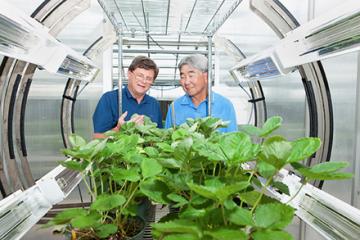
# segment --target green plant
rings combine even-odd
[[[93,201],[88,209],[70,209],[59,214],[49,222],[48,226],[58,225],[62,225],[62,232],[71,232],[78,239],[101,239],[105,238],[118,239],[134,236],[143,226],[136,226],[144,223],[137,221],[134,216],[139,215],[138,206],[144,199],[144,194],[140,191],[139,187],[142,182],[149,181],[162,171],[162,166],[154,159],[150,157],[148,150],[154,141],[161,141],[161,135],[153,123],[146,119],[146,124],[142,126],[137,126],[133,123],[124,124],[120,132],[107,132],[108,138],[100,140],[96,139],[87,143],[81,136],[72,135],[70,139],[73,147],[62,151],[69,159],[60,163],[65,167],[72,170],[79,171],[83,178],[83,181]],[[151,133],[147,130],[151,128]]]
[[[147,196],[155,200],[151,194],[162,197],[161,201],[179,208],[179,214],[171,214],[163,219],[159,223],[153,224],[153,234],[156,239],[253,239],[257,240],[268,239],[292,239],[291,235],[283,230],[292,220],[294,213],[294,209],[265,194],[267,187],[272,187],[283,193],[288,194],[288,188],[284,183],[275,181],[275,177],[282,168],[290,165],[304,177],[304,184],[308,181],[314,179],[342,179],[351,177],[351,174],[336,172],[348,164],[343,162],[331,162],[319,164],[310,168],[304,166],[299,162],[314,154],[320,146],[320,140],[316,138],[303,138],[293,141],[287,141],[283,136],[269,136],[273,131],[280,127],[282,119],[278,117],[273,117],[268,120],[261,129],[253,126],[243,126],[243,132],[221,134],[215,130],[225,124],[220,119],[210,118],[190,120],[185,124],[171,132],[166,140],[154,146],[157,152],[156,160],[164,167],[164,171],[158,176],[151,189],[158,189]],[[249,134],[255,136],[258,143],[254,143]]]
[[[270,136],[281,124],[282,118],[273,116],[260,128],[245,126],[238,132],[223,134],[216,130],[227,123],[210,117],[196,120],[189,119],[187,123],[173,129],[159,129],[146,118],[144,125],[124,124],[118,133],[108,132],[108,139],[86,142],[78,136],[73,136],[71,140],[74,147],[63,152],[71,159],[62,163],[66,167],[81,172],[90,193],[95,200],[88,210],[74,209],[59,214],[50,224],[65,224],[67,230],[71,226],[72,231],[76,231],[89,239],[113,238],[128,235],[126,228],[130,216],[136,215],[137,197],[145,196],[153,202],[172,206],[179,209],[179,213],[172,213],[164,217],[159,223],[153,224],[153,236],[157,239],[251,239],[259,240],[266,239],[293,239],[284,229],[292,220],[294,213],[293,208],[265,194],[268,186],[286,194],[290,191],[284,183],[275,181],[278,172],[290,164],[304,179],[304,183],[313,179],[322,179],[327,180],[349,178],[351,174],[337,172],[348,165],[342,162],[332,162],[319,164],[310,168],[299,163],[314,154],[320,146],[320,140],[316,138],[303,138],[293,141],[287,141],[283,136]]]

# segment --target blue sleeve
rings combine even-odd
[[[103,133],[107,131],[112,129],[115,125],[117,121],[116,119],[114,120],[111,108],[111,104],[110,100],[105,93],[100,99],[96,107],[95,111],[93,115],[93,121],[94,133]]]
[[[168,110],[165,122],[165,128],[169,128],[172,127],[172,115],[171,111],[172,113],[171,103],[168,107]]]

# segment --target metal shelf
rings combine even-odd
[[[112,16],[117,23],[122,23],[125,33],[129,34],[148,33],[156,35],[166,35],[182,33],[183,34],[204,34],[216,32],[242,1],[243,0],[214,0],[210,1],[206,0],[144,0],[97,0],[104,9],[108,16]]]

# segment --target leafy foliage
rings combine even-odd
[[[157,160],[168,172],[162,172],[162,185],[166,185],[171,192],[166,197],[168,202],[181,209],[175,220],[167,218],[153,225],[154,237],[161,239],[224,239],[292,239],[292,236],[283,230],[291,222],[294,215],[294,209],[269,196],[264,195],[265,189],[270,186],[282,194],[290,195],[289,189],[287,185],[274,179],[281,169],[290,164],[295,165],[313,155],[320,148],[320,140],[316,138],[303,138],[293,141],[289,141],[281,136],[271,135],[274,131],[280,127],[282,121],[281,117],[272,117],[260,128],[249,126],[243,127],[243,132],[221,134],[215,130],[224,124],[221,120],[209,118],[191,120],[176,129],[169,130],[168,138],[160,144],[155,145],[159,153]],[[298,164],[297,171],[305,176],[307,180],[328,177],[346,165],[338,163],[334,165],[328,163],[308,168]],[[334,177],[347,177],[347,173],[335,173]],[[257,137],[258,144],[254,143],[250,135]],[[252,167],[246,168],[244,164]]]
[[[89,192],[95,200],[88,209],[72,209],[56,216],[49,225],[69,224],[74,228],[96,239],[109,238],[119,234],[123,237],[127,236],[125,224],[130,217],[136,214],[136,197],[144,196],[153,202],[179,208],[179,213],[166,216],[153,226],[153,236],[157,239],[175,240],[180,239],[252,239],[256,240],[269,239],[293,239],[284,229],[291,222],[294,214],[294,209],[265,194],[265,188],[270,187],[283,194],[290,195],[288,186],[275,179],[280,170],[290,164],[298,174],[304,177],[304,184],[311,179],[343,179],[352,175],[338,171],[348,165],[342,162],[332,162],[319,164],[311,167],[304,166],[299,162],[314,155],[320,147],[320,140],[316,138],[301,138],[294,141],[289,141],[281,136],[272,135],[274,131],[280,127],[282,121],[281,117],[272,117],[260,128],[252,126],[244,126],[240,132],[222,134],[216,130],[226,125],[225,121],[208,117],[195,120],[191,119],[176,129],[157,129],[155,124],[146,118],[144,125],[124,124],[119,132],[108,132],[106,139],[87,142],[79,136],[70,137],[73,148],[62,151],[70,158],[61,164],[68,168],[82,173]],[[88,182],[90,178],[93,183],[92,187]]]

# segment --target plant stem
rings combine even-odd
[[[89,192],[89,193],[95,200],[95,196],[91,188],[86,179],[86,176],[84,174],[80,174],[82,175],[83,182],[84,182],[86,187]]]
[[[128,204],[129,204],[133,197],[133,196],[136,192],[139,185],[136,185],[135,187],[128,198],[126,202],[122,207],[121,209],[122,209],[126,208]]]
[[[98,178],[100,178],[101,192],[102,193],[104,193],[104,186],[102,176],[100,173],[100,177]]]
[[[251,175],[249,177],[248,182],[249,184],[252,178],[255,173],[255,170],[253,170],[252,172],[251,170]]]
[[[300,193],[301,189],[305,186],[306,182],[304,183],[303,183],[297,191],[286,203],[287,204],[288,204]]]
[[[94,199],[96,199],[96,197],[98,194],[97,193],[97,189],[95,177],[93,173],[93,170],[91,166],[90,171],[90,177],[91,177],[93,184],[94,182],[94,186],[93,189],[94,187],[93,191],[95,195]]]
[[[239,164],[236,169],[233,176],[236,176],[238,172],[241,167],[241,164]]]
[[[227,224],[227,222],[225,216],[224,207],[225,206],[221,205],[221,210],[224,223],[225,227]]]
[[[111,193],[113,193],[112,184],[112,180],[110,176],[109,179],[109,189]]]
[[[267,181],[265,185],[262,188],[260,195],[253,206],[252,210],[251,211],[252,214],[261,200],[263,195],[264,195],[266,189],[270,184],[272,180],[272,175]]]
[[[202,163],[201,161],[200,166],[201,166],[202,174],[205,180],[205,176],[206,176],[204,168]]]

